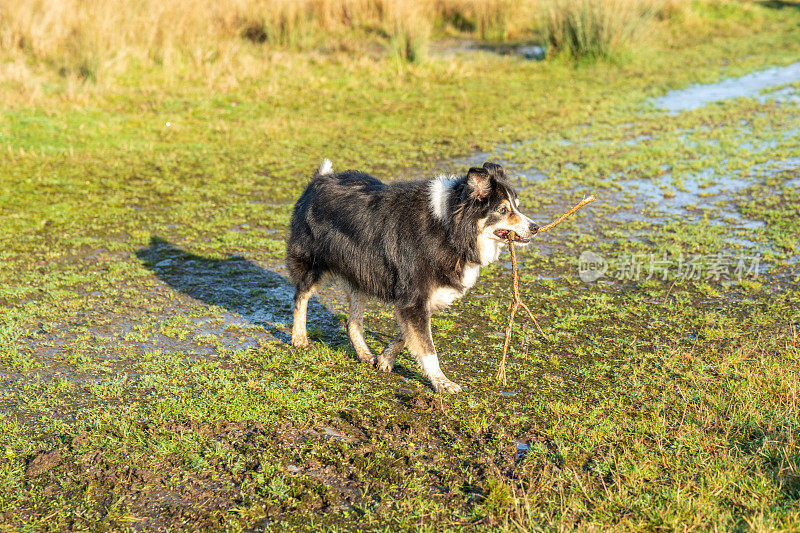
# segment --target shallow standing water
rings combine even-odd
[[[733,98],[757,96],[762,90],[772,87],[793,83],[800,82],[800,61],[783,67],[777,67],[755,72],[736,78],[729,78],[713,84],[696,84],[684,89],[671,91],[653,100],[655,106],[674,113],[697,109],[707,104]],[[778,96],[784,98],[787,96],[783,90]]]

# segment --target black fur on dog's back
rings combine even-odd
[[[339,173],[315,174],[297,203],[291,219],[291,231],[287,249],[287,266],[297,290],[304,291],[317,284],[325,273],[334,274],[369,296],[393,303],[399,308],[421,306],[435,287],[448,286],[460,291],[464,289],[462,281],[465,265],[481,263],[477,246],[478,220],[487,216],[501,198],[500,189],[504,189],[506,197],[516,197],[500,165],[487,164],[484,168],[469,170],[492,180],[488,195],[480,198],[470,186],[469,174],[451,183],[446,216],[442,219],[433,214],[430,206],[431,180],[385,184],[365,173],[351,170]]]

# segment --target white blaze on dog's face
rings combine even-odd
[[[482,265],[486,265],[497,260],[503,245],[507,244],[507,239],[510,232],[514,232],[515,236],[514,242],[518,245],[528,245],[539,228],[534,222],[519,211],[519,202],[512,190],[500,186],[497,199],[493,202],[489,214],[478,222],[478,248]]]

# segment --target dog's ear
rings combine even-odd
[[[484,168],[473,167],[469,169],[467,176],[467,189],[471,197],[481,200],[485,198],[489,194],[490,186],[490,173]]]
[[[506,179],[505,173],[502,166],[498,164],[490,162],[484,162],[483,167],[491,176],[497,180],[501,181]]]

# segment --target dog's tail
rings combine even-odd
[[[315,171],[314,176],[320,176],[332,173],[333,169],[333,164],[329,159],[325,158],[321,163],[317,170]]]

